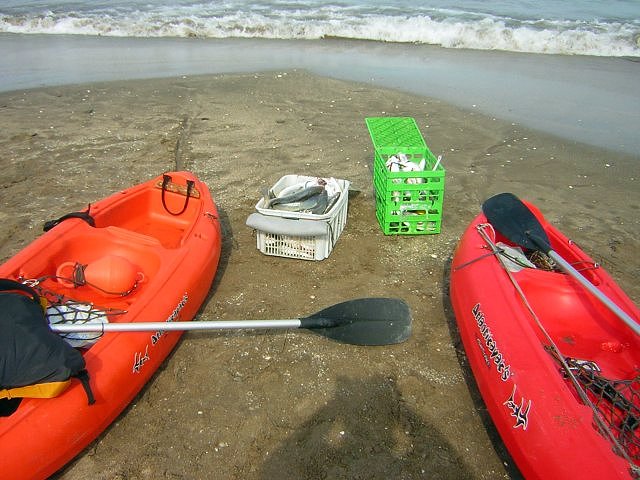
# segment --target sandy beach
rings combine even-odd
[[[413,317],[413,335],[405,344],[371,348],[346,346],[304,331],[270,332],[188,333],[145,389],[106,432],[56,477],[62,479],[352,479],[476,479],[519,478],[485,411],[465,360],[448,297],[448,270],[457,239],[488,196],[507,191],[534,202],[557,226],[606,267],[637,304],[640,300],[640,271],[637,254],[640,249],[640,157],[570,141],[431,98],[292,69],[245,73],[91,83],[0,93],[1,208],[0,261],[7,259],[41,233],[42,224],[123,188],[173,169],[191,170],[208,184],[220,209],[225,234],[222,261],[210,296],[199,319],[259,319],[298,318],[352,297],[398,296],[409,303]],[[383,235],[376,221],[372,177],[373,148],[364,121],[366,116],[414,116],[433,154],[442,156],[447,173],[442,233],[404,238]],[[347,225],[329,259],[311,262],[262,255],[256,248],[255,233],[244,224],[264,189],[289,173],[348,179],[352,184]]]
[[[636,132],[640,119],[640,100],[636,85],[640,67],[637,57],[611,57],[576,55],[542,55],[514,52],[441,48],[431,45],[339,39],[299,40],[236,38],[213,39],[191,38],[130,38],[75,35],[16,35],[0,33],[0,92],[39,87],[113,80],[244,73],[298,69],[326,77],[363,83],[373,87],[390,88],[421,96],[437,98],[464,109],[472,110],[575,141],[636,156],[640,150],[640,139]]]

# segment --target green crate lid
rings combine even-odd
[[[396,147],[416,149],[426,149],[427,147],[414,119],[410,117],[370,117],[365,119],[366,124],[368,129],[375,149],[380,149],[392,147]]]

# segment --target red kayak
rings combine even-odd
[[[547,222],[538,209],[507,194],[500,194],[493,203],[485,202],[482,213],[474,219],[464,233],[455,252],[451,267],[450,296],[464,348],[480,392],[499,434],[521,472],[528,479],[612,479],[633,478],[640,465],[640,343],[637,332],[640,311],[606,271],[563,234]],[[595,287],[597,296],[590,292],[570,270],[559,270],[556,257],[564,259]],[[548,242],[549,251],[524,245],[527,237],[537,240],[543,237],[536,245]],[[515,215],[508,206],[520,202]]]
[[[109,323],[158,321],[165,322],[188,321],[194,317],[208,293],[217,269],[221,248],[221,231],[216,208],[206,185],[189,172],[172,172],[91,204],[87,212],[72,214],[51,225],[49,230],[0,267],[0,277],[29,284],[54,307],[62,308],[65,315],[74,310],[80,320],[96,310]],[[23,398],[13,413],[0,418],[0,473],[18,479],[41,479],[50,476],[71,460],[102,432],[130,402],[147,382],[179,340],[181,332],[158,331],[105,333],[96,341],[79,346],[84,357],[95,402],[89,406],[86,392],[80,382],[73,379],[70,387],[54,398]]]

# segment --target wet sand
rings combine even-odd
[[[420,44],[363,41],[333,38],[317,40],[280,40],[237,38],[132,38],[73,35],[28,35],[0,33],[0,91],[90,82],[210,74],[229,74],[298,69],[324,76],[441,99],[459,107],[474,110],[572,140],[637,156],[640,149],[637,127],[640,123],[640,98],[637,87],[640,70],[638,58],[527,54],[514,52],[453,49]]]
[[[192,170],[208,184],[221,211],[225,236],[221,266],[199,319],[265,319],[302,317],[337,302],[357,297],[392,296],[406,299],[413,313],[413,335],[401,345],[370,348],[342,345],[305,331],[271,332],[189,333],[134,402],[103,435],[56,477],[63,479],[114,479],[179,478],[316,479],[519,478],[495,433],[471,378],[448,300],[448,267],[458,238],[487,197],[506,190],[533,202],[558,226],[608,269],[636,303],[640,300],[640,272],[636,254],[640,249],[639,191],[640,159],[557,138],[433,99],[293,70],[96,83],[0,93],[2,167],[0,261],[8,258],[40,233],[44,221],[77,209],[122,188],[176,168]],[[372,179],[372,147],[364,121],[365,116],[414,116],[433,153],[442,156],[447,171],[442,234],[410,237],[385,237],[376,223]],[[263,189],[289,173],[350,179],[352,184],[347,225],[328,260],[311,262],[264,256],[256,249],[254,232],[244,225]]]

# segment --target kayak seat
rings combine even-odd
[[[191,198],[185,210],[178,215],[174,215],[169,212],[180,212],[185,204],[185,196],[177,192],[167,191],[163,202],[170,211],[167,212],[161,200],[162,189],[158,188],[135,193],[138,208],[131,208],[131,202],[119,202],[102,211],[99,207],[92,207],[95,218],[95,224],[98,229],[105,228],[118,228],[132,233],[131,240],[145,244],[144,236],[154,239],[167,249],[179,248],[187,237],[195,219],[200,213],[201,201],[197,198]],[[126,237],[128,233],[122,232],[121,237]],[[152,241],[148,245],[157,243]]]
[[[627,343],[618,339],[627,337],[629,345],[633,345],[634,338],[615,322],[615,317],[591,295],[585,291],[568,275],[531,269],[527,269],[517,273],[518,282],[530,305],[544,324],[544,328],[554,341],[560,345],[562,351],[566,356],[597,361],[606,364],[602,357],[630,355]],[[594,316],[594,310],[600,313]],[[621,363],[617,361],[608,363]],[[543,336],[540,341],[545,341]]]
[[[104,227],[110,234],[115,236],[128,242],[135,243],[140,245],[161,247],[162,243],[156,237],[141,233],[131,230],[115,226],[108,226]]]
[[[27,278],[50,278],[48,289],[58,291],[78,301],[116,308],[127,308],[122,303],[132,302],[143,286],[149,283],[157,274],[163,264],[172,256],[156,237],[115,226],[101,227],[92,227],[83,222],[79,222],[65,238],[51,245],[47,252],[48,256],[34,255],[24,261],[20,271],[13,274]]]

